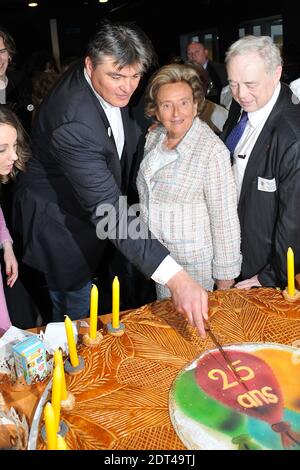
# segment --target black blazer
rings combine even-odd
[[[108,121],[102,107],[83,74],[83,63],[81,62],[64,74],[51,93],[41,106],[34,125],[32,137],[33,145],[33,156],[29,163],[27,172],[18,177],[14,202],[14,226],[23,235],[25,254],[23,259],[29,265],[45,273],[49,288],[63,290],[78,289],[90,279],[105,252],[108,239],[99,239],[96,234],[96,227],[98,223],[98,233],[102,238],[109,222],[111,241],[123,255],[149,278],[168,252],[157,240],[149,238],[148,240],[119,238],[120,218],[125,226],[132,221],[132,217],[128,216],[126,206],[118,206],[122,188],[127,187],[139,136],[138,128],[130,117],[126,108],[121,109],[125,135],[126,162],[123,173],[113,137],[110,131]],[[114,212],[117,219],[117,226],[114,220]]]
[[[238,210],[241,227],[242,251],[243,259],[240,279],[247,279],[257,274],[262,285],[285,288],[287,283],[286,266],[286,255],[289,245],[293,248],[295,256],[295,273],[300,272],[300,219],[299,212],[300,190],[300,108],[292,98],[292,93],[287,85],[281,83],[281,90],[278,98],[252,150],[245,172],[238,206]],[[241,110],[234,100],[221,137],[224,141],[238,119]]]
[[[206,71],[209,77],[210,86],[209,90],[208,97],[212,102],[220,103],[220,97],[222,88],[228,85],[227,74],[225,65],[217,62],[208,61]]]

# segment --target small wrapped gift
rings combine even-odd
[[[27,384],[31,384],[35,379],[42,380],[47,376],[48,370],[47,372],[46,350],[44,345],[40,339],[36,337],[30,337],[14,345],[12,349],[14,357],[16,371],[18,378],[24,377],[27,383]]]

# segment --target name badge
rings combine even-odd
[[[258,184],[257,189],[260,191],[271,192],[275,192],[277,188],[275,178],[271,179],[267,179],[260,177],[258,177]]]

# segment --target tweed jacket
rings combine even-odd
[[[196,117],[192,126],[184,138],[172,152],[164,150],[163,143],[167,131],[161,126],[150,132],[147,137],[144,155],[137,178],[137,185],[141,206],[141,216],[155,235],[168,249],[173,257],[206,289],[213,290],[214,279],[223,280],[235,278],[239,274],[241,265],[240,244],[240,231],[237,210],[237,196],[231,168],[229,152],[221,141],[206,124]],[[159,298],[169,295],[167,288],[158,287]]]

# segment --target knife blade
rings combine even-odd
[[[243,386],[248,393],[249,390],[247,386],[243,381],[232,362],[220,343],[212,331],[210,326],[206,322],[205,329],[205,330],[208,334],[215,345],[218,349],[224,359],[230,370],[231,370],[239,384]]]

